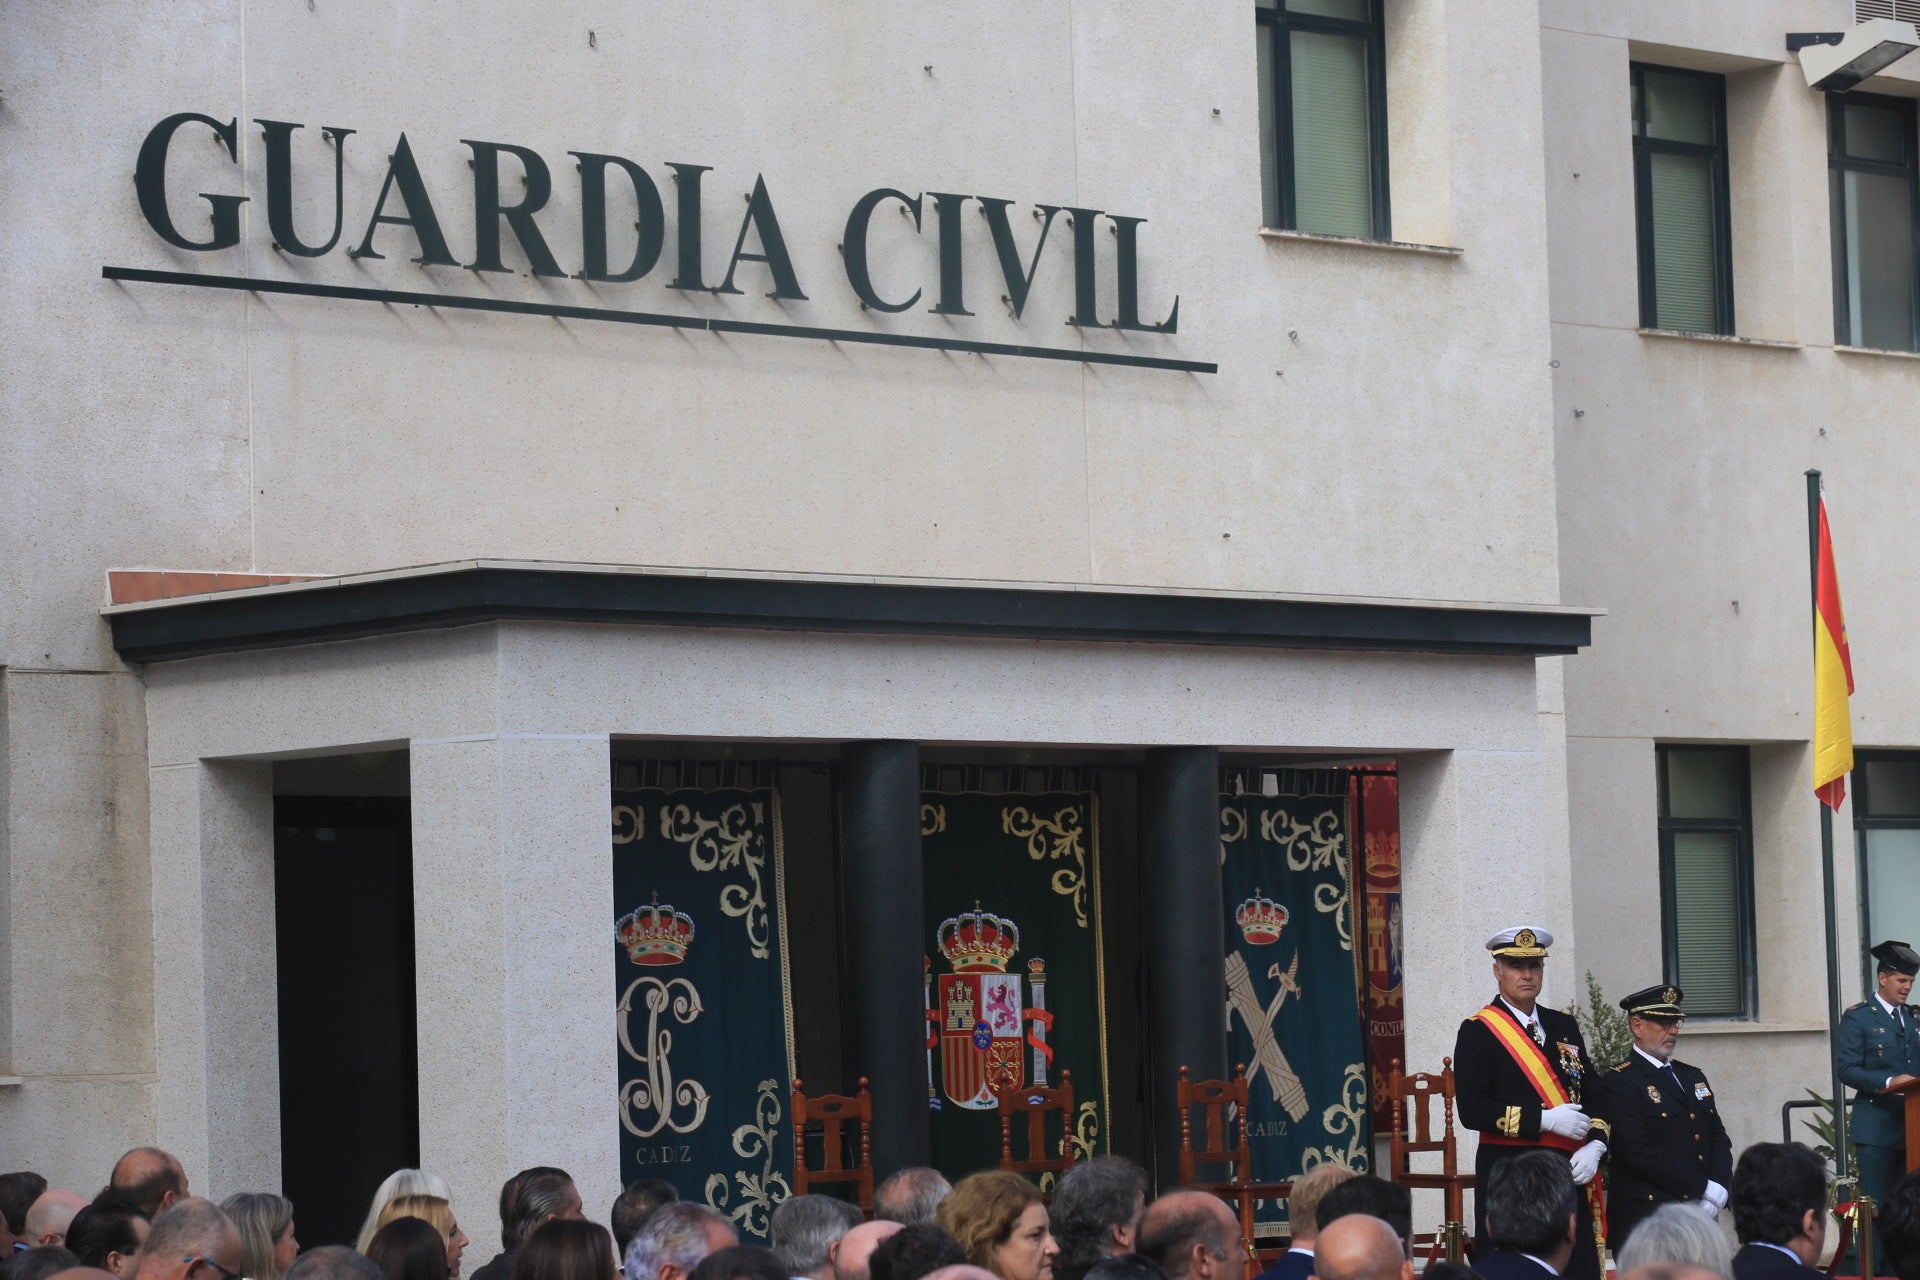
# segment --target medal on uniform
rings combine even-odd
[[[1661,1101],[1661,1098],[1657,1086],[1650,1084],[1646,1086],[1646,1091],[1651,1101],[1657,1104]]]

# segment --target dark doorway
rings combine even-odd
[[[419,1165],[418,1093],[409,808],[406,797],[279,796],[275,799],[275,887],[279,1006],[279,1050],[284,1193],[295,1205],[297,1230],[303,1246],[354,1242],[375,1188],[395,1169]]]

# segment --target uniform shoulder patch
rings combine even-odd
[[[1630,1060],[1621,1062],[1611,1069],[1615,1072],[1625,1072],[1629,1070],[1632,1064]]]
[[[1865,1007],[1865,1002],[1861,1001],[1850,1006],[1842,1013],[1850,1013],[1861,1008]]]

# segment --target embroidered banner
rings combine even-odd
[[[1356,957],[1345,778],[1337,773],[1283,771],[1279,776],[1282,791],[1295,788],[1325,793],[1291,795],[1223,794],[1221,814],[1222,868],[1227,916],[1227,994],[1230,1060],[1248,1066],[1249,1132],[1255,1181],[1287,1180],[1320,1162],[1335,1161],[1361,1172],[1369,1171],[1369,1088],[1359,971]],[[1262,1201],[1255,1213],[1262,1224],[1284,1222],[1284,1206]]]
[[[1106,1071],[1094,797],[1087,793],[1060,791],[992,794],[926,791],[922,794],[929,1097],[934,1165],[955,1175],[998,1166],[1000,1146],[997,1094],[1032,1084],[1056,1088],[1069,1071],[1075,1100],[1071,1129],[1078,1160],[1108,1151]],[[1022,1123],[1013,1137],[1015,1159],[1028,1159]]]
[[[777,791],[766,788],[614,790],[612,797],[612,842],[616,919],[613,926],[618,1026],[622,1182],[655,1175],[673,1181],[683,1198],[707,1203],[732,1220],[744,1242],[765,1243],[771,1209],[791,1195],[792,1131],[787,1111],[793,1073],[783,906],[784,892]]]
[[[1377,1131],[1389,1129],[1392,1122],[1386,1075],[1395,1059],[1405,1063],[1401,887],[1397,774],[1377,769],[1355,769],[1350,776],[1356,841],[1362,852],[1368,1017],[1371,1046],[1372,1121]]]

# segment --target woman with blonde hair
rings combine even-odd
[[[374,1234],[382,1224],[381,1215],[391,1201],[400,1196],[425,1195],[450,1200],[450,1188],[444,1179],[427,1171],[413,1168],[403,1168],[393,1172],[377,1187],[355,1245],[355,1250],[364,1254]]]
[[[447,1198],[427,1195],[403,1195],[392,1199],[382,1211],[376,1223],[375,1232],[402,1218],[422,1219],[437,1231],[445,1247],[447,1268],[449,1280],[459,1280],[462,1253],[469,1241],[457,1222]]]
[[[1048,1213],[1037,1188],[1020,1175],[1002,1170],[987,1170],[964,1177],[936,1209],[935,1222],[958,1239],[971,1264],[992,1272],[1000,1280],[1051,1280],[1058,1247],[1051,1234]]]
[[[220,1207],[234,1225],[241,1241],[241,1273],[249,1280],[277,1280],[292,1264],[299,1251],[299,1244],[294,1235],[293,1206],[285,1197],[270,1193],[241,1193],[228,1197]]]

